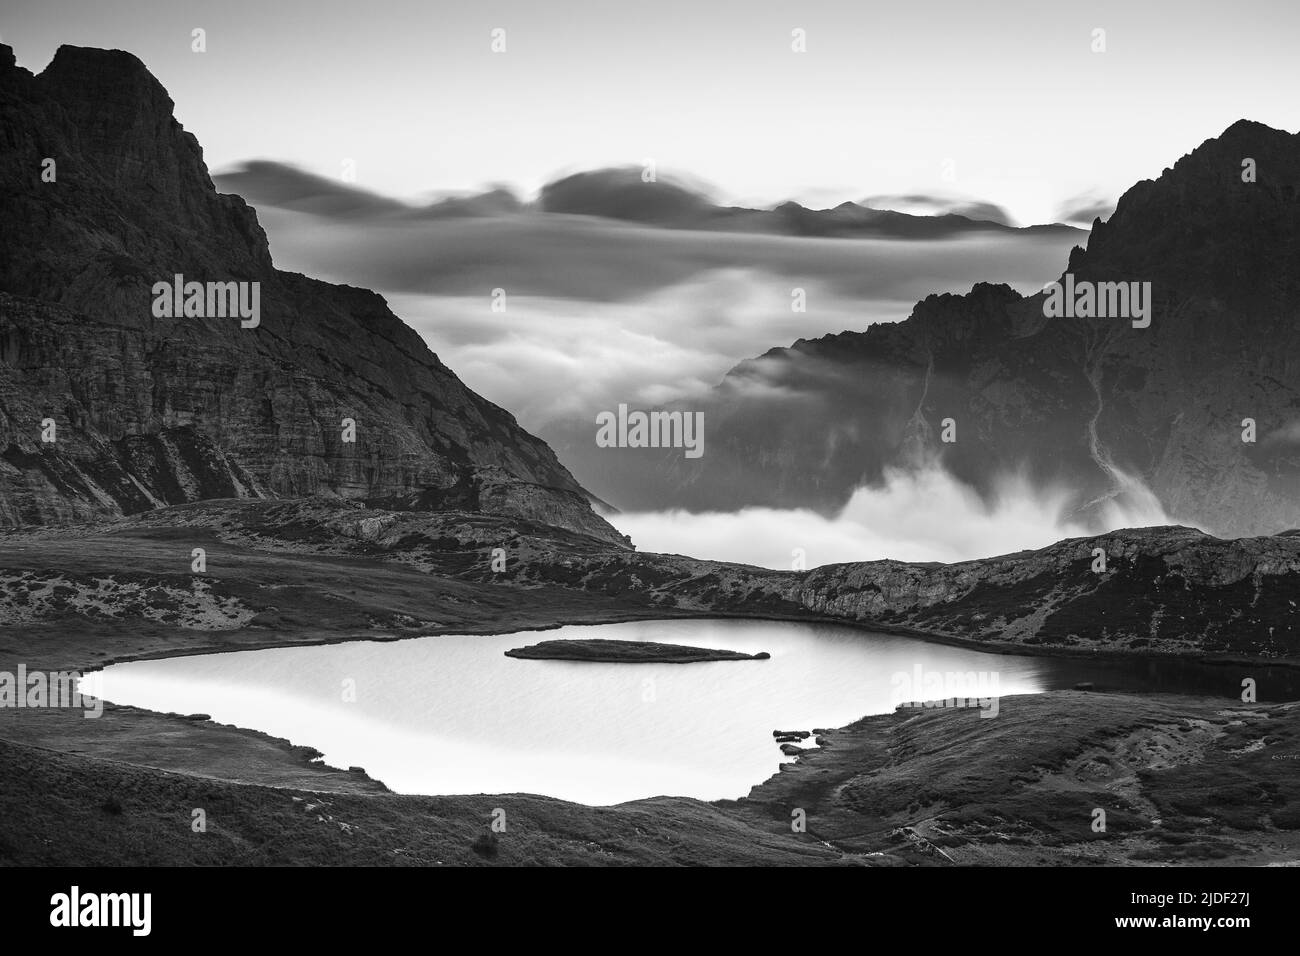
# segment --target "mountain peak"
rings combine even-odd
[[[1243,120],[1198,146],[1159,175],[1126,190],[1111,218],[1094,226],[1086,250],[1075,246],[1066,269],[1082,282],[1138,289],[1147,305],[1062,318],[1046,317],[1041,293],[1025,298],[1009,286],[977,282],[966,295],[931,295],[918,302],[907,320],[805,341],[737,367],[714,393],[693,403],[713,424],[712,452],[695,466],[666,458],[667,492],[640,505],[704,511],[742,506],[808,508],[839,515],[858,489],[888,485],[892,473],[932,461],[994,506],[1012,481],[1062,493],[1069,520],[1084,524],[1182,521],[1225,535],[1258,535],[1296,526],[1300,510],[1300,330],[1294,321],[1300,296],[1300,136]],[[937,428],[947,418],[965,438],[948,443]],[[1149,328],[1130,324],[1138,308],[1148,310]],[[1247,417],[1259,431],[1258,441],[1242,438]]]
[[[107,49],[63,44],[58,47],[54,56],[43,73],[60,74],[79,71],[90,71],[108,74],[116,73],[126,77],[143,77],[161,87],[142,61],[133,54],[119,49]]]
[[[1284,131],[1276,129],[1258,121],[1242,118],[1229,125],[1217,139],[1222,140],[1244,136],[1291,136]]]
[[[124,51],[61,45],[44,71],[38,75],[38,81],[66,105],[72,103],[86,104],[111,115],[139,116],[145,114],[170,118],[174,111],[174,104],[163,86],[137,57]]]
[[[1218,136],[1206,140],[1163,171],[1157,179],[1138,182],[1120,197],[1109,220],[1094,225],[1086,249],[1071,256],[1068,271],[1101,276],[1141,276],[1164,288],[1230,297],[1233,304],[1247,313],[1259,305],[1257,295],[1264,286],[1295,282],[1296,271],[1292,253],[1280,237],[1294,235],[1300,226],[1297,195],[1300,184],[1300,136],[1253,121],[1239,119]]]
[[[239,196],[217,194],[196,139],[174,118],[172,98],[138,58],[122,51],[63,46],[42,74],[0,69],[0,207],[6,211],[0,242],[0,526],[142,511],[164,504],[227,495],[386,497],[476,482],[475,509],[533,519],[621,544],[625,539],[591,510],[586,493],[545,443],[524,431],[510,414],[468,389],[374,293],[276,270],[256,215]],[[182,317],[158,315],[154,288],[173,279],[208,285],[206,304]],[[213,287],[246,286],[261,312],[255,326],[231,322],[226,304],[213,306]],[[48,417],[58,426],[57,446],[44,443],[37,428]],[[39,175],[47,156],[57,161],[49,180]],[[342,437],[345,421],[356,427],[355,437]]]

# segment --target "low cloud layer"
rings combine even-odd
[[[1059,273],[1078,234],[994,232],[925,241],[827,238],[660,228],[644,210],[622,206],[627,174],[573,180],[549,197],[555,207],[600,215],[539,212],[503,189],[414,207],[325,180],[305,182],[299,172],[249,168],[245,177],[279,266],[377,290],[469,386],[516,414],[523,425],[563,450],[595,429],[595,413],[624,404],[644,408],[690,397],[713,387],[738,363],[798,340],[905,318],[917,301],[934,292],[965,292],[977,281],[1005,282],[1029,294]],[[935,466],[916,472],[891,472],[882,488],[861,488],[839,515],[751,508],[735,513],[622,513],[612,519],[643,548],[788,569],[797,548],[808,565],[885,558],[950,562],[1029,548],[1111,527],[1167,522],[1153,496],[1125,489],[1122,498],[1095,509],[1087,522],[1062,517],[1069,495],[1009,479],[990,505]],[[955,212],[1005,222],[1004,212],[934,196],[876,197],[878,203],[919,213]],[[703,200],[701,191],[671,186],[687,213]],[[225,189],[242,185],[238,173],[220,180]],[[801,290],[805,312],[791,308],[795,289]],[[569,461],[583,478],[582,455]]]
[[[538,429],[592,425],[595,413],[618,405],[653,406],[705,392],[741,359],[822,331],[864,327],[875,321],[893,321],[907,314],[914,300],[909,297],[845,297],[823,281],[810,282],[805,289],[809,312],[791,312],[791,282],[759,271],[734,268],[706,273],[628,301],[599,302],[550,296],[509,296],[505,312],[491,312],[487,297],[395,296],[389,302],[469,385],[515,413],[527,427]]]
[[[986,201],[951,195],[910,193],[908,194],[876,195],[862,200],[862,204],[874,208],[891,210],[915,215],[934,216],[949,214],[1012,226],[1017,225],[1007,211],[998,205]]]
[[[977,280],[1005,281],[1028,293],[1058,273],[1072,243],[1070,237],[999,235],[922,242],[818,239],[676,231],[579,217],[507,216],[355,226],[279,209],[261,212],[278,266],[380,291],[393,308],[468,385],[512,411],[531,429],[626,402],[659,402],[690,395],[716,383],[738,362],[797,340],[904,319],[918,300],[933,292],[966,292]],[[792,310],[794,289],[804,289],[805,312]],[[504,291],[503,310],[493,310],[493,289]]]
[[[1115,211],[1115,202],[1092,193],[1086,193],[1073,197],[1061,204],[1056,213],[1057,221],[1088,228],[1096,218],[1106,219]]]
[[[595,416],[623,404],[642,408],[690,398],[715,386],[737,364],[795,341],[905,319],[917,301],[935,292],[965,292],[978,281],[1005,282],[1029,294],[1059,273],[1078,234],[998,232],[928,240],[822,238],[665,228],[599,216],[536,212],[505,192],[450,198],[421,207],[397,203],[345,184],[254,166],[217,179],[223,188],[245,187],[269,236],[277,266],[381,292],[392,307],[471,388],[515,414],[523,426],[551,443],[581,481],[617,504],[620,489],[603,487],[581,450],[594,448]],[[645,528],[634,535],[644,547],[668,546],[703,521],[717,525],[695,545],[688,541],[677,548],[703,554],[735,539],[737,557],[747,554],[745,518],[626,517]],[[775,530],[801,525],[821,543],[809,548],[845,559],[862,553],[863,530],[852,528],[854,508],[835,522],[772,513],[760,523]],[[973,543],[924,551],[952,556],[977,551]],[[611,183],[598,176],[599,194]]]
[[[1129,496],[1112,501],[1087,523],[1063,516],[1069,496],[1064,490],[1035,489],[1019,478],[1006,478],[992,503],[985,503],[977,494],[936,466],[918,471],[890,471],[882,488],[860,488],[838,516],[827,518],[810,511],[749,508],[731,513],[690,514],[682,511],[616,514],[608,517],[644,551],[670,553],[789,570],[799,550],[808,568],[835,563],[889,559],[917,562],[954,562],[1043,547],[1063,538],[1090,535],[1118,528],[1172,523],[1151,497]]]
[[[621,167],[575,173],[547,184],[541,191],[538,201],[539,209],[549,212],[594,216],[648,223],[678,224],[707,215],[714,205],[706,187],[664,176],[645,181],[643,169],[636,167]]]

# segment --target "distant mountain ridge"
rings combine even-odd
[[[1025,475],[1037,485],[1070,488],[1069,510],[1084,519],[1105,505],[1149,489],[1171,518],[1227,535],[1265,534],[1300,525],[1300,151],[1300,136],[1242,120],[1185,156],[1156,180],[1140,182],[1125,193],[1108,221],[1095,224],[1085,249],[1076,246],[1064,270],[1081,282],[1150,282],[1154,306],[1152,326],[1141,330],[1122,317],[1046,318],[1043,293],[1025,297],[1004,285],[978,284],[966,295],[933,295],[918,303],[907,321],[800,341],[737,365],[709,395],[688,407],[705,413],[708,451],[697,462],[651,451],[610,450],[606,485],[631,490],[614,502],[625,508],[733,509],[744,504],[837,511],[857,487],[880,484],[887,468],[935,462],[989,497],[1006,475]],[[955,442],[941,441],[945,418],[955,423]],[[1246,160],[1253,160],[1257,181],[1243,181]],[[1246,419],[1253,420],[1257,441],[1245,443]]]
[[[256,215],[241,198],[216,193],[197,142],[174,118],[171,98],[140,61],[130,53],[63,46],[39,76],[17,67],[11,47],[0,46],[0,205],[5,211],[0,250],[0,526],[61,521],[101,514],[127,513],[207,497],[326,494],[352,498],[401,496],[457,486],[483,491],[464,505],[494,508],[619,542],[626,540],[590,509],[590,497],[543,442],[521,429],[510,414],[469,390],[374,293],[276,270]],[[151,287],[176,275],[202,282],[259,283],[262,316],[256,329],[222,317],[156,318]],[[343,439],[344,419],[355,421],[355,443]],[[51,442],[42,429],[47,419],[57,426]]]
[[[471,196],[442,198],[424,205],[406,204],[374,192],[273,161],[256,160],[213,177],[219,188],[246,196],[253,202],[335,219],[394,218],[404,220],[494,216],[531,213],[584,216],[676,229],[823,238],[943,239],[970,233],[1076,233],[1081,239],[1087,231],[1061,223],[1017,227],[1004,222],[989,204],[969,203],[970,215],[954,212],[922,216],[848,201],[829,209],[813,209],[789,200],[767,210],[715,204],[704,192],[666,176],[645,182],[640,169],[628,167],[592,170],[568,175],[544,185],[535,203],[525,203],[503,186]],[[973,214],[985,210],[987,218]]]

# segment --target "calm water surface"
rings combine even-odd
[[[104,698],[164,712],[207,713],[218,722],[253,728],[319,749],[331,766],[361,766],[396,792],[430,794],[531,792],[596,805],[666,794],[712,799],[740,797],[777,770],[784,759],[773,740],[772,730],[841,726],[866,715],[891,711],[899,697],[898,674],[922,671],[994,674],[1000,695],[1036,693],[1089,679],[1101,689],[1235,694],[1243,670],[1166,662],[1095,663],[991,654],[834,625],[730,620],[692,620],[583,626],[497,636],[448,636],[224,653],[112,665],[101,673]],[[664,642],[749,652],[768,651],[772,659],[682,665],[531,661],[504,657],[504,650],[542,641],[593,637]],[[1295,673],[1261,680],[1261,699],[1291,699]]]

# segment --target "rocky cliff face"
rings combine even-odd
[[[946,565],[879,561],[826,566],[806,572],[782,572],[667,555],[605,553],[557,561],[543,549],[531,553],[525,541],[509,566],[527,580],[582,588],[680,611],[768,616],[815,615],[889,629],[899,628],[1004,646],[1049,647],[1087,651],[1240,654],[1300,661],[1300,533],[1225,540],[1183,526],[1129,529],[1089,538],[1069,539],[1039,550]],[[1097,564],[1099,550],[1105,553],[1105,567]]]
[[[1123,196],[1109,221],[1095,224],[1086,249],[1076,248],[1065,270],[1079,282],[1150,282],[1153,305],[1150,328],[1134,328],[1128,317],[1044,317],[1044,294],[1023,297],[1006,286],[976,285],[967,296],[929,296],[905,322],[798,342],[738,366],[696,410],[704,410],[710,443],[699,460],[626,451],[619,467],[657,470],[662,491],[646,500],[617,502],[630,507],[732,508],[744,504],[836,510],[861,485],[879,483],[886,468],[935,461],[987,495],[1009,474],[1072,490],[1070,507],[1078,518],[1149,488],[1170,517],[1228,535],[1271,533],[1300,524],[1300,217],[1300,137],[1243,120],[1183,158],[1154,181],[1138,183]],[[945,418],[955,420],[955,443],[940,441]],[[1246,418],[1255,421],[1256,442],[1242,441]],[[1256,182],[1243,182],[1243,161],[1255,163]]]
[[[470,391],[374,293],[276,270],[255,213],[240,198],[216,193],[196,140],[177,123],[168,94],[136,58],[124,52],[61,47],[45,71],[36,76],[16,66],[11,48],[0,46],[0,340],[0,524],[42,523],[101,513],[122,513],[206,497],[277,495],[399,496],[452,487],[487,471],[496,493],[477,500],[487,510],[503,499],[535,520],[554,520],[613,541],[625,540],[590,510],[585,492],[544,443],[522,430],[510,414]],[[153,285],[178,275],[195,282],[257,282],[260,290],[260,322],[245,329],[237,317],[156,318]],[[344,441],[343,419],[355,421],[355,442]],[[57,425],[53,442],[41,427],[47,418]]]
[[[118,546],[116,536],[148,534],[202,541],[210,533],[228,547],[250,547],[310,561],[339,554],[365,555],[375,576],[384,562],[430,574],[475,607],[534,600],[565,609],[598,607],[615,619],[709,615],[840,620],[878,629],[912,631],[1006,648],[1117,653],[1214,655],[1300,661],[1300,532],[1227,540],[1179,526],[1139,528],[1058,542],[1046,548],[951,564],[878,561],[831,565],[805,571],[778,571],[672,555],[633,552],[590,537],[507,516],[404,509],[352,501],[313,499],[286,501],[211,501],[143,513],[103,535],[101,529],[35,530],[0,535],[0,542],[23,546],[24,575],[35,560],[41,575],[64,574],[59,541],[76,540],[78,559]],[[211,582],[215,598],[254,602],[245,610],[261,613],[260,602],[281,599],[218,577]],[[189,587],[188,567],[185,560],[163,576],[173,589]],[[504,562],[494,559],[496,548],[505,549]]]

